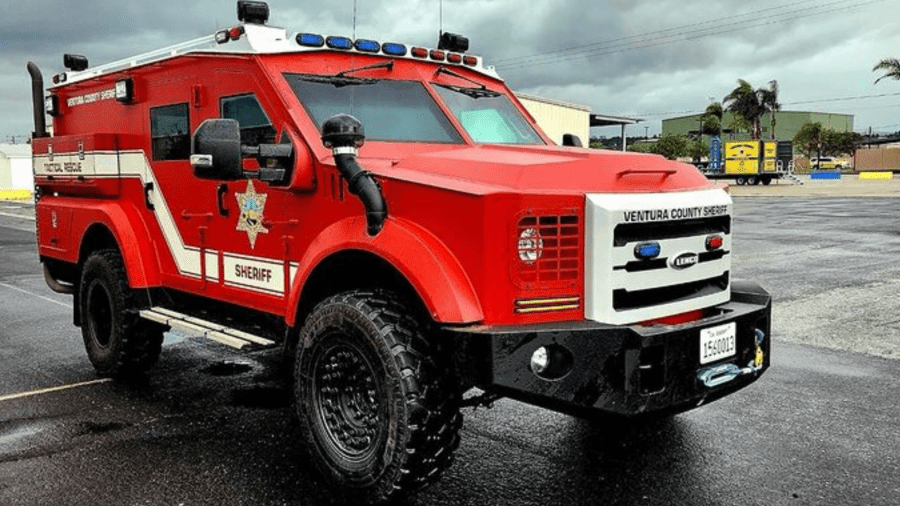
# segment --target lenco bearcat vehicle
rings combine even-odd
[[[80,327],[90,361],[101,376],[125,377],[146,372],[160,357],[164,332],[176,328],[246,350],[279,345],[292,366],[295,409],[311,458],[334,487],[364,502],[380,501],[433,482],[449,465],[459,441],[462,408],[505,397],[580,416],[600,414],[631,416],[676,413],[733,393],[755,381],[769,366],[771,297],[757,284],[731,279],[732,201],[722,185],[711,183],[693,167],[654,156],[555,146],[490,66],[467,52],[466,38],[444,33],[437,49],[309,33],[291,34],[267,25],[268,8],[263,2],[238,2],[239,24],[207,37],[93,68],[82,56],[68,55],[46,94],[39,69],[29,62],[35,105],[34,160],[38,248],[48,286],[74,296],[74,324]],[[43,113],[52,116],[52,137]]]

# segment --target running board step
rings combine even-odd
[[[200,334],[210,339],[237,349],[241,349],[249,345],[261,346],[265,347],[276,345],[274,341],[238,330],[220,325],[161,307],[154,307],[149,309],[141,310],[138,314],[143,318],[178,329]]]

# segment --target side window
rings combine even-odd
[[[239,122],[241,133],[241,143],[254,146],[261,144],[274,144],[276,137],[276,131],[271,122],[263,110],[256,97],[252,94],[225,98],[221,98],[221,118],[234,119]]]
[[[154,161],[165,160],[185,160],[190,158],[191,142],[189,128],[189,123],[188,103],[150,108],[150,114],[152,149],[152,156]]]

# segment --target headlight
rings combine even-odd
[[[518,254],[520,259],[526,263],[533,263],[542,256],[543,252],[544,244],[539,232],[536,228],[526,228],[520,233],[518,243]]]

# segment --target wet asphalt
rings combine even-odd
[[[735,206],[733,275],[757,281],[774,294],[773,367],[757,383],[728,398],[666,420],[636,424],[616,424],[585,421],[507,400],[498,401],[492,409],[464,410],[465,422],[456,461],[440,483],[401,502],[410,505],[900,505],[900,288],[898,199],[780,198],[736,198]],[[136,385],[97,381],[83,349],[79,330],[71,325],[71,298],[46,289],[36,257],[30,205],[0,203],[0,505],[323,505],[335,503],[305,457],[280,371],[277,351],[238,353],[214,343],[169,333],[160,362],[148,379]],[[58,386],[72,386],[62,391],[32,394],[37,390]]]

